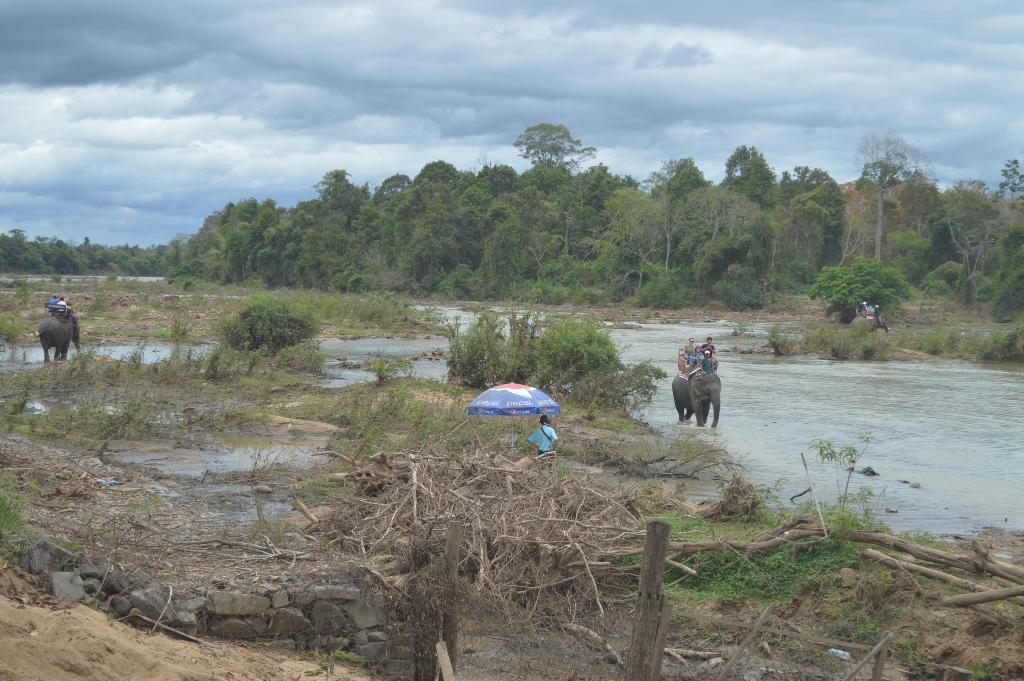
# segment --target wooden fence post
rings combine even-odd
[[[440,668],[443,681],[456,681],[455,671],[452,665],[447,647],[443,639],[436,644],[437,657]]]
[[[892,637],[891,632],[885,632],[881,640],[854,668],[845,678],[844,681],[852,681],[864,666],[871,661],[887,647],[889,641]]]
[[[666,594],[661,594],[661,603],[659,627],[654,647],[652,651],[651,672],[651,681],[659,681],[666,645],[668,631],[672,618],[673,610]]]
[[[887,654],[888,638],[883,638],[883,644],[876,656],[873,669],[872,681],[881,681]],[[891,636],[890,632],[885,632],[885,636]]]
[[[443,616],[443,640],[447,647],[448,654],[453,672],[457,668],[458,652],[457,642],[458,628],[458,600],[457,596],[458,570],[460,559],[460,547],[464,528],[461,522],[453,521],[448,524],[448,532],[445,549],[445,562],[447,585],[447,589],[445,609]]]
[[[625,681],[651,681],[654,673],[653,666],[657,665],[660,674],[661,659],[654,660],[653,649],[657,647],[659,630],[662,619],[662,583],[668,547],[668,541],[671,528],[668,523],[661,521],[652,521],[647,523],[645,544],[640,576],[639,593],[634,623],[625,670]]]

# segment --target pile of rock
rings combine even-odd
[[[395,629],[386,622],[384,598],[377,588],[378,582],[372,573],[353,562],[330,584],[315,584],[295,578],[281,578],[253,585],[222,585],[218,588],[172,590],[155,582],[150,574],[141,570],[133,572],[118,570],[104,560],[77,556],[50,540],[33,543],[22,559],[22,568],[36,575],[48,574],[52,595],[64,601],[84,601],[123,617],[136,610],[149,619],[160,622],[187,635],[270,642],[271,646],[291,650],[313,649],[328,653],[341,649],[383,666],[388,672],[412,674],[411,650],[391,634]]]
[[[409,360],[414,361],[441,361],[445,359],[445,353],[443,348],[436,348],[434,349],[425,351],[409,357]]]

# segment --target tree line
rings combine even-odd
[[[110,247],[91,243],[87,236],[81,244],[75,244],[56,238],[37,237],[29,240],[23,230],[14,229],[6,233],[0,233],[0,272],[15,274],[47,274],[70,275],[113,273],[135,276],[163,276],[169,272],[169,263],[165,256],[168,250],[168,245],[153,246],[146,248],[127,245]]]
[[[927,156],[894,133],[864,136],[856,154],[863,171],[858,181],[840,184],[823,169],[800,166],[778,173],[758,149],[741,145],[726,159],[724,180],[713,184],[691,158],[669,159],[642,181],[592,162],[596,150],[573,138],[566,126],[543,123],[527,129],[513,145],[532,166],[521,174],[509,165],[489,164],[472,173],[441,160],[426,164],[414,178],[397,173],[374,187],[356,183],[344,169],[328,172],[316,186],[317,197],[286,208],[271,199],[234,201],[210,216],[193,236],[177,238],[153,252],[162,271],[178,281],[203,280],[356,292],[386,290],[454,299],[516,299],[547,303],[600,304],[628,299],[640,305],[673,308],[719,299],[733,309],[760,308],[776,293],[805,291],[826,267],[848,267],[856,258],[875,257],[931,296],[953,296],[962,303],[991,302],[999,317],[1012,317],[1024,309],[1024,231],[1019,214],[1024,184],[1018,161],[1007,162],[999,188],[971,179],[941,190],[930,176]]]

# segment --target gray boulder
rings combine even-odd
[[[211,636],[226,639],[249,639],[254,638],[256,634],[253,628],[237,617],[228,617],[218,618],[208,623],[207,628],[207,633]]]
[[[129,582],[127,577],[124,573],[112,571],[106,574],[104,585],[104,589],[110,593],[118,594],[127,591],[129,587]]]
[[[146,589],[132,591],[129,598],[132,607],[136,608],[147,617],[155,621],[159,619],[164,622],[169,621],[170,617],[173,616],[173,612],[168,606],[166,615],[163,611],[167,605],[167,598],[162,596],[155,588],[151,587]]]
[[[258,615],[270,608],[271,604],[269,598],[229,591],[214,591],[208,593],[206,602],[207,610],[214,614],[227,615]]]
[[[73,565],[76,560],[75,555],[50,540],[41,540],[32,545],[22,558],[21,563],[22,568],[33,574],[38,574],[48,570]]]
[[[68,572],[54,572],[50,574],[51,588],[51,592],[57,599],[68,601],[80,601],[84,600],[86,594],[83,585],[83,580],[78,575]]]
[[[310,621],[303,615],[302,611],[294,608],[285,608],[276,611],[272,611],[272,616],[267,629],[267,634],[274,635],[300,633],[308,631],[312,628]]]
[[[96,595],[100,591],[101,583],[99,579],[92,578],[82,579],[83,587],[88,594],[92,595]]]
[[[376,642],[372,643],[368,643],[356,646],[353,650],[356,654],[372,663],[379,663],[384,661],[386,657],[385,643]]]
[[[362,600],[347,603],[343,606],[355,628],[358,629],[370,629],[379,626],[384,623],[384,614],[382,604],[382,598],[379,596],[372,596]]]
[[[85,579],[93,579],[102,580],[108,569],[108,564],[104,561],[97,560],[89,561],[82,560],[79,564],[79,574]]]
[[[360,589],[353,586],[331,585],[325,586],[317,586],[312,589],[312,593],[317,600],[344,601],[349,601],[359,599],[361,595]]]
[[[123,596],[118,595],[113,597],[110,604],[113,610],[120,616],[127,616],[132,608],[130,600]]]
[[[299,592],[294,595],[293,602],[296,607],[303,608],[312,604],[317,598],[311,593],[303,591],[305,592]]]
[[[271,607],[275,609],[279,609],[287,607],[289,604],[289,598],[288,594],[285,590],[281,590],[274,593],[271,597]]]
[[[337,605],[324,601],[319,601],[313,606],[310,617],[314,633],[327,633],[336,635],[351,628],[344,610]]]

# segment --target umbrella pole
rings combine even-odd
[[[514,451],[514,416],[513,414],[511,417],[511,449],[513,453]]]

